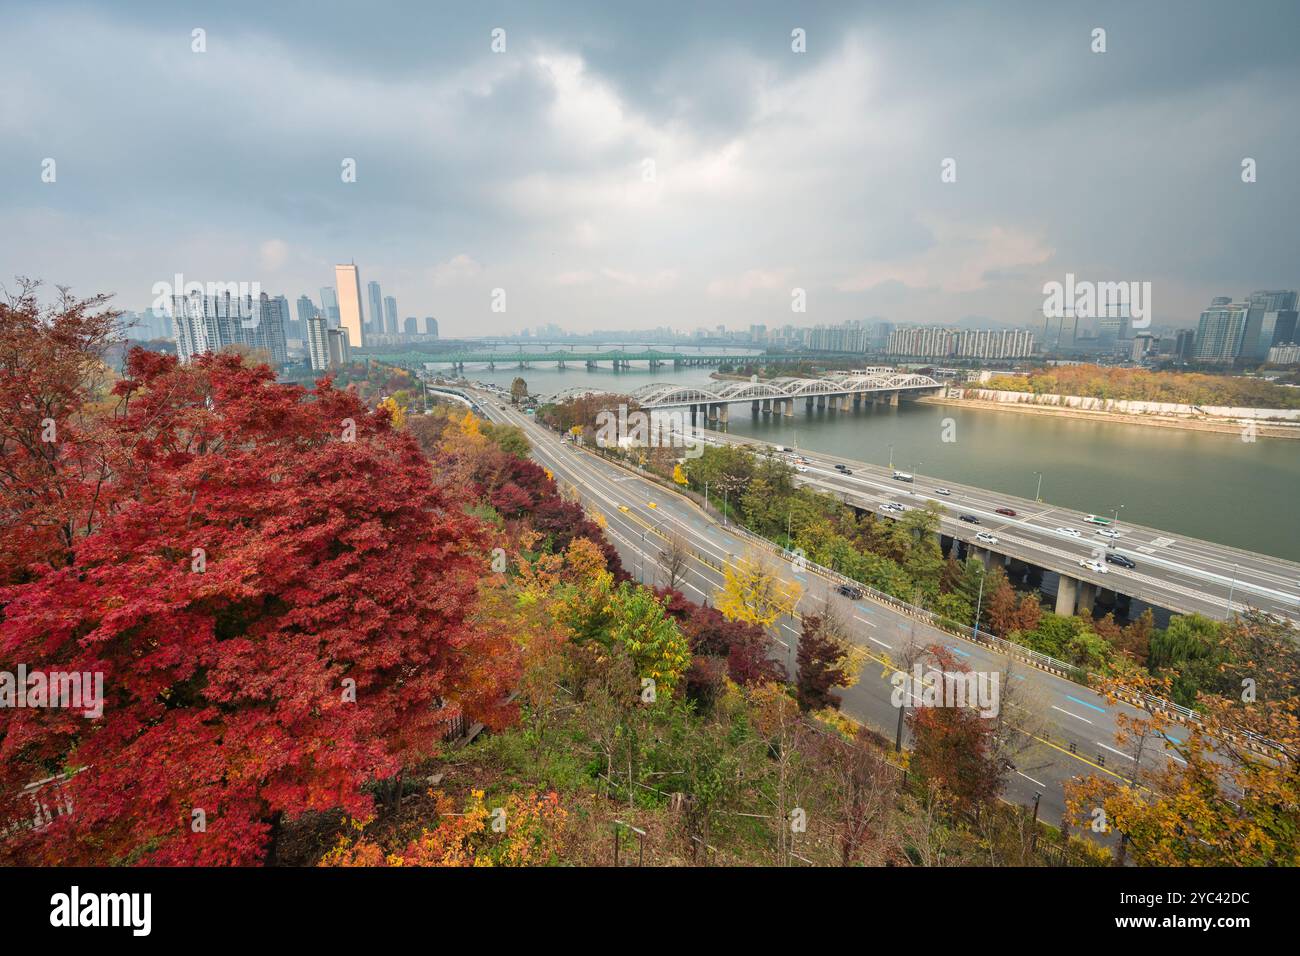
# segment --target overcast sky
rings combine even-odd
[[[1291,2],[1055,4],[781,3],[358,3],[71,3],[6,3],[0,74],[0,281],[26,274],[85,293],[113,292],[120,308],[145,309],[160,280],[249,281],[292,299],[333,283],[333,263],[351,260],[398,299],[399,315],[437,315],[445,336],[509,332],[551,321],[571,329],[824,324],[852,319],[947,323],[975,317],[1029,325],[1048,280],[1151,281],[1155,324],[1191,324],[1211,296],[1300,285],[1299,4]],[[1242,158],[1256,159],[1258,182],[1242,183]],[[791,311],[791,289],[806,289],[807,312]],[[943,159],[956,159],[957,182],[940,182]],[[491,312],[492,289],[505,288],[507,312]],[[193,29],[206,30],[206,53],[191,52]],[[806,53],[791,51],[793,29],[806,30]],[[1106,53],[1091,51],[1095,27],[1106,29]],[[55,159],[56,182],[41,182],[44,159]],[[506,52],[491,51],[493,29],[505,30]],[[356,183],[341,181],[346,158],[356,160]]]

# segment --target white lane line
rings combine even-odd
[[[1096,745],[1119,755],[1122,756],[1131,761],[1135,761],[1135,758],[1128,754],[1109,746],[1096,741]]]
[[[879,626],[874,622],[860,616],[855,615],[855,620],[859,621],[873,627]]]
[[[1017,770],[1016,773],[1021,776],[1040,787],[1046,789],[1047,785]]]
[[[868,639],[878,644],[887,649],[892,649],[890,645],[886,643],[868,635]]]
[[[1065,710],[1052,704],[1052,709],[1056,710],[1087,723],[1092,724],[1092,721],[1071,712]]]

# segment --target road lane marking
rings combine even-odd
[[[1017,770],[1016,773],[1021,776],[1040,787],[1047,789],[1047,785]]]
[[[1051,705],[1053,709],[1057,710],[1063,713],[1087,723],[1092,724],[1094,723],[1092,721],[1071,712],[1062,709],[1055,705]]]
[[[1099,742],[1095,742],[1097,746],[1101,747],[1112,752],[1124,757],[1129,760],[1135,762],[1135,758],[1124,752]]]
[[[1067,694],[1067,699],[1086,707],[1093,709],[1103,714],[1108,713],[1105,709],[1099,706],[1089,703]]]

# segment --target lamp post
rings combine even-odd
[[[1035,499],[1038,503],[1042,501],[1041,495],[1042,473],[1036,471],[1032,473],[1037,476],[1038,479],[1036,488]]]
[[[639,583],[644,584],[644,568],[645,546],[645,540],[647,533],[656,530],[668,519],[664,518],[652,526],[642,530],[640,538],[640,546],[638,568],[638,573]]]
[[[1234,562],[1233,567],[1233,574],[1227,601],[1227,611],[1225,619],[1231,618],[1232,612],[1233,595],[1235,590],[1235,582],[1238,571],[1238,564]]]
[[[889,468],[892,472],[893,468],[893,454],[894,446],[891,442],[888,446],[889,452]]]
[[[1113,520],[1117,525],[1119,512],[1126,506],[1122,504],[1113,510]]]
[[[980,584],[977,602],[973,625],[973,636],[978,642],[979,621],[982,608],[982,593],[986,576],[986,569],[981,560],[981,571]]]

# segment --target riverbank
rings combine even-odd
[[[1243,435],[1247,427],[1251,427],[1255,437],[1264,437],[1300,440],[1300,426],[1255,422],[1250,425],[1237,421],[1226,421],[1148,414],[1139,415],[1065,407],[939,396],[923,396],[914,400],[919,403],[984,409],[1042,416],[1204,432]]]

